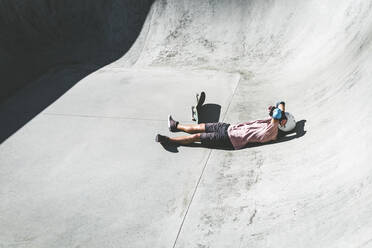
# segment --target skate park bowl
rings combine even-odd
[[[1,35],[0,40],[1,90],[0,117],[0,247],[193,247],[197,248],[218,247],[372,247],[372,133],[369,127],[372,120],[371,108],[372,82],[372,1],[360,0],[299,1],[291,0],[160,0],[152,1],[104,0],[78,1],[36,0],[32,1],[0,0]],[[267,107],[281,100],[286,101],[286,110],[293,114],[298,123],[297,130],[280,141],[238,150],[227,150],[180,146],[172,153],[154,141],[156,133],[174,136],[183,134],[168,132],[167,121],[168,114],[183,123],[191,124],[191,106],[195,101],[195,93],[206,91],[206,104],[218,107],[218,120],[233,124],[268,117]]]

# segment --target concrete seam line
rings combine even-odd
[[[208,156],[203,168],[200,176],[197,183],[191,198],[190,203],[189,203],[184,216],[183,218],[179,229],[174,243],[173,246],[173,248],[175,248],[177,242],[182,229],[186,218],[189,210],[192,203],[198,187],[202,178],[203,175],[206,167],[208,163],[211,156],[211,154],[213,150],[211,148],[208,155]]]
[[[195,195],[201,180],[203,176],[205,170],[209,161],[213,150],[211,148],[206,161],[202,171],[195,188],[189,204],[187,208],[186,212],[184,216],[179,229],[174,243],[173,248],[175,248],[177,242],[182,229],[189,210],[193,201]],[[222,121],[224,121],[226,117],[228,111],[230,107],[232,101],[234,97],[238,86],[241,80],[241,76],[239,74],[239,79],[234,89],[233,93],[231,97],[227,108],[224,114]]]
[[[126,117],[116,116],[105,116],[93,115],[75,114],[68,114],[50,113],[42,113],[43,115],[56,116],[69,117],[88,118],[94,118],[113,119],[132,120],[139,120],[156,121],[167,122],[167,120],[156,119],[146,118]],[[179,120],[182,122],[187,123],[192,121]]]
[[[239,73],[239,79],[234,89],[233,93],[231,97],[228,105],[224,114],[222,121],[225,121],[225,119],[227,115],[228,111],[230,108],[230,106],[234,97],[236,93],[236,91],[240,83],[241,79],[241,75]]]

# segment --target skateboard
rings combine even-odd
[[[205,100],[206,94],[205,96],[205,92],[202,91],[200,94],[196,94],[196,105],[191,107],[192,113],[192,120],[197,122],[198,124],[199,122],[199,118],[201,106],[202,106]]]

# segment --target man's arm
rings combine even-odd
[[[274,124],[279,122],[280,121],[273,118],[271,120],[271,124],[273,124],[274,126]]]
[[[285,115],[285,102],[281,101],[282,102],[277,103],[277,107],[282,111],[282,116],[281,120],[279,120],[281,126],[285,126],[285,125],[287,121],[287,117]]]
[[[280,109],[281,110],[283,115],[285,114],[285,102],[283,101],[279,102],[276,104],[276,107]],[[273,117],[271,120],[271,124],[277,123],[281,120],[275,120]],[[285,122],[284,122],[280,124],[285,124]]]

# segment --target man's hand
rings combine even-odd
[[[276,105],[278,109],[279,108],[282,112],[282,116],[279,122],[279,123],[282,127],[286,127],[285,126],[287,122],[287,118],[285,114],[285,102],[281,101],[282,102],[278,102]]]
[[[285,110],[285,103],[283,102],[280,103],[276,105],[278,105],[277,108],[281,109],[281,110],[284,114]]]

